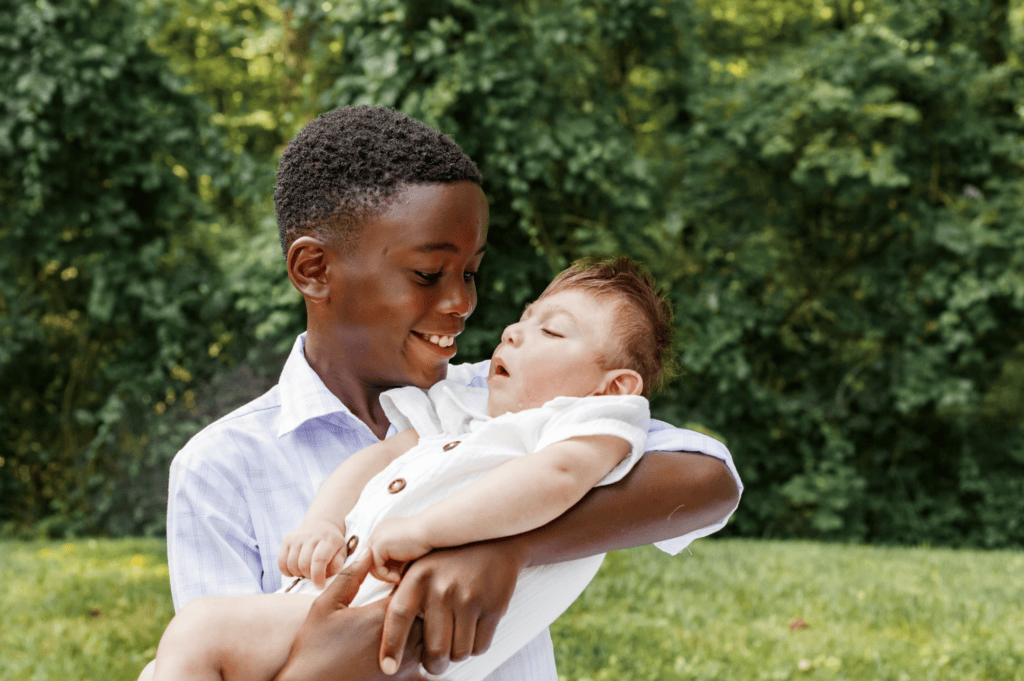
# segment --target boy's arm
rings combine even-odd
[[[530,454],[508,461],[478,480],[413,516],[378,525],[370,539],[370,551],[374,554],[375,574],[382,579],[384,563],[390,560],[402,562],[415,559],[435,548],[455,546],[522,533],[539,527],[559,516],[576,503],[630,453],[631,445],[626,439],[612,435],[596,435],[562,440]]]
[[[279,567],[286,576],[307,576],[322,588],[329,564],[334,572],[342,566],[332,561],[345,544],[345,519],[356,503],[363,489],[370,480],[397,458],[417,444],[419,434],[413,429],[408,429],[385,440],[378,442],[355,453],[335,469],[318,490],[299,528],[291,532],[284,538],[278,558]]]
[[[167,546],[170,583],[175,610],[179,610],[192,600],[212,595],[244,595],[262,592],[262,563],[245,500],[245,483],[225,461],[231,457],[207,457],[197,443],[190,443],[173,461],[170,470],[167,519]],[[228,452],[226,443],[215,442]]]

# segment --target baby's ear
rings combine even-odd
[[[619,369],[615,370],[611,370],[606,373],[603,385],[595,394],[602,395],[642,395],[643,389],[643,380],[639,373],[633,370],[627,369]]]

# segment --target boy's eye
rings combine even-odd
[[[560,338],[564,337],[560,333],[544,327],[541,327],[541,332],[550,337]]]
[[[416,276],[422,279],[424,283],[433,284],[441,278],[443,271],[441,271],[434,273],[427,273],[423,272],[415,271]]]

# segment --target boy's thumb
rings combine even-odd
[[[371,553],[365,550],[351,564],[340,571],[321,596],[332,601],[340,607],[345,607],[349,605],[357,593],[372,565]]]

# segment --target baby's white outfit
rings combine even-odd
[[[345,522],[350,562],[362,552],[360,544],[383,518],[416,514],[480,478],[506,461],[540,450],[553,443],[575,437],[616,434],[631,443],[631,453],[597,484],[604,485],[619,481],[644,453],[650,417],[648,400],[637,396],[558,397],[537,408],[491,418],[487,413],[487,390],[444,380],[425,391],[411,386],[382,393],[380,400],[386,414],[399,431],[415,428],[420,438],[417,445],[391,463],[368,483]],[[488,652],[450,665],[442,676],[449,681],[481,680],[549,626],[579,595],[596,574],[604,554],[577,560],[526,569],[521,573],[507,612],[501,619]],[[387,596],[395,586],[367,576],[351,605],[363,605]],[[285,589],[291,593],[320,593],[311,581],[303,580]]]

